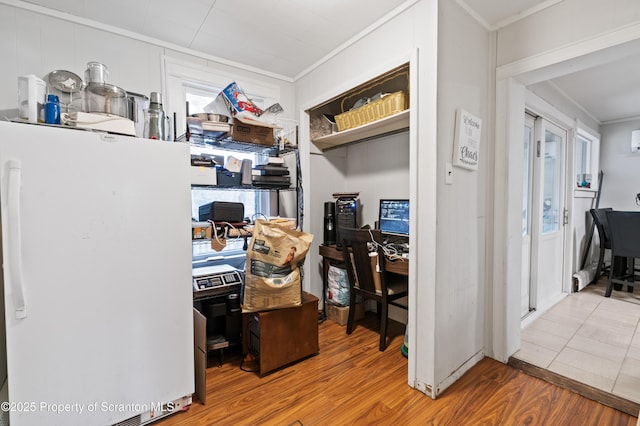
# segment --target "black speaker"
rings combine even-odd
[[[214,201],[214,202],[209,203],[199,206],[199,220],[203,222],[206,221],[211,220],[215,222],[223,222],[238,223],[244,221],[244,207],[243,203],[235,202]]]
[[[335,219],[335,202],[324,202],[324,238],[323,242],[325,245],[336,244]]]

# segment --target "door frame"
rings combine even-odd
[[[526,178],[524,173],[522,174],[523,180],[522,190],[524,191],[524,180],[527,179],[527,195],[526,199],[527,207],[527,216],[526,221],[527,233],[522,235],[522,274],[520,306],[520,313],[522,319],[532,314],[532,307],[536,305],[532,301],[533,294],[531,286],[532,230],[532,208],[534,172],[534,156],[533,151],[535,148],[535,115],[525,110],[524,124],[523,128],[526,129],[530,124],[529,145],[529,153],[526,159],[528,172]],[[522,159],[523,173],[524,171],[524,154]],[[526,296],[526,308],[523,307]],[[524,193],[521,198],[524,202]]]
[[[497,67],[495,77],[495,110],[494,181],[492,258],[488,267],[490,288],[487,305],[491,307],[488,322],[486,350],[496,359],[505,362],[520,348],[520,291],[521,269],[521,228],[521,199],[515,198],[521,189],[522,181],[521,171],[516,164],[521,163],[522,151],[511,142],[521,140],[524,118],[526,86],[602,64],[609,63],[640,51],[640,21],[610,31],[505,64]],[[575,152],[568,152],[571,160]],[[573,219],[570,213],[569,218],[572,227]],[[576,135],[571,135],[570,140],[574,139]]]
[[[522,186],[522,172],[517,165],[522,159],[522,146],[511,142],[521,140],[524,121],[525,99],[525,86],[572,73],[584,69],[613,61],[640,52],[640,22],[628,25],[520,59],[497,67],[495,77],[495,123],[493,183],[493,235],[492,256],[488,267],[489,275],[488,325],[486,350],[496,359],[504,362],[520,348],[521,325],[519,320],[521,267],[521,199],[516,197]],[[570,151],[568,159],[574,158],[574,152]],[[573,217],[569,214],[570,225],[573,226]],[[576,135],[571,135],[570,140],[574,139]]]

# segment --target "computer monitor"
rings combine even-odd
[[[407,236],[409,235],[409,199],[381,199],[379,205],[379,219],[378,226],[380,231],[384,234]]]

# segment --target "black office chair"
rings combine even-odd
[[[386,272],[385,267],[386,258],[382,245],[382,238],[379,230],[367,229],[341,228],[340,231],[343,247],[342,251],[349,281],[349,310],[346,333],[351,334],[354,327],[356,298],[358,294],[364,299],[372,299],[377,301],[377,311],[380,318],[380,335],[379,350],[384,351],[387,345],[386,340],[388,316],[388,306],[392,305],[407,309],[407,306],[397,302],[397,300],[408,295],[408,277]],[[370,252],[376,252],[378,257],[371,257]],[[378,264],[379,274],[375,269]]]
[[[636,282],[640,277],[635,274],[635,258],[640,258],[640,212],[614,211],[607,211],[606,216],[609,229],[609,235],[611,244],[612,258],[621,257],[627,259],[627,266],[620,271],[615,271],[617,268],[610,267],[608,283],[605,293],[605,297],[610,297],[614,284],[619,284],[626,285],[632,290],[635,286],[640,284],[640,281]]]
[[[600,208],[598,209],[590,209],[590,212],[593,218],[599,236],[600,244],[599,257],[596,272],[594,278],[591,283],[598,281],[601,275],[606,273],[608,276],[609,269],[613,261],[613,256],[611,256],[611,262],[609,265],[605,265],[604,258],[606,250],[611,250],[611,242],[610,242],[608,225],[606,215],[606,211],[612,211],[612,208]]]

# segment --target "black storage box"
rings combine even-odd
[[[203,222],[210,220],[216,222],[241,223],[244,219],[244,206],[242,203],[234,202],[229,202],[216,201],[199,206],[199,221]]]
[[[237,186],[241,186],[241,182],[242,172],[232,172],[222,167],[216,166],[216,172],[217,186],[232,187]]]

